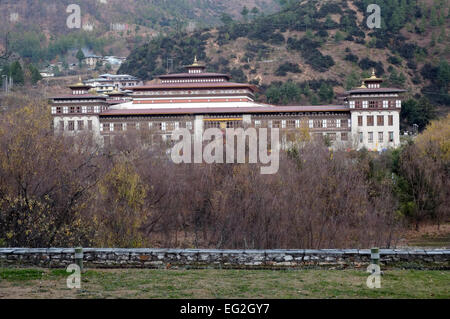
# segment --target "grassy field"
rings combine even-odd
[[[67,273],[63,270],[3,268],[0,272],[0,298],[450,298],[450,271],[389,270],[382,277],[380,289],[369,289],[366,285],[367,273],[362,270],[303,270],[299,271],[241,270],[149,270],[145,269],[89,270],[83,275],[81,289],[70,290],[66,286]]]

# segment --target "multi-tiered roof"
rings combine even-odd
[[[113,116],[171,114],[192,114],[243,113],[250,114],[254,113],[305,112],[338,112],[347,111],[349,107],[342,105],[306,106],[278,106],[256,103],[254,94],[258,90],[255,85],[231,82],[228,74],[206,72],[206,67],[195,59],[193,64],[185,66],[186,72],[182,73],[170,74],[159,76],[159,82],[132,88],[132,95],[133,101],[113,106],[102,116]]]
[[[115,108],[132,112],[137,109],[167,109],[171,108],[184,109],[215,108],[220,107],[224,108],[229,107],[254,107],[262,105],[255,103],[254,93],[258,90],[256,86],[249,84],[230,82],[230,76],[226,74],[205,72],[206,67],[198,62],[195,57],[194,63],[185,67],[187,72],[181,73],[163,75],[159,77],[159,82],[147,85],[134,87],[132,89],[133,102],[116,106]]]
[[[387,94],[392,93],[401,93],[407,91],[402,89],[396,88],[385,87],[381,87],[382,82],[383,84],[383,80],[382,78],[378,78],[375,73],[375,70],[372,70],[372,74],[369,78],[365,78],[361,86],[357,88],[355,88],[346,92],[346,95],[362,94],[367,93],[383,93]]]

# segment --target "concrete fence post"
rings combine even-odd
[[[75,250],[75,263],[80,267],[80,271],[83,271],[83,248],[81,247],[76,247]]]
[[[371,248],[371,263],[374,264],[379,265],[380,254],[379,253],[379,248]]]

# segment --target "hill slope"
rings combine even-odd
[[[106,52],[110,49],[117,55],[129,54],[128,50],[141,41],[150,39],[160,32],[164,33],[176,30],[200,28],[218,23],[223,13],[242,18],[240,13],[245,5],[250,10],[255,7],[257,11],[267,13],[276,11],[279,7],[276,0],[250,0],[244,2],[237,0],[122,0],[60,0],[56,1],[40,0],[0,0],[0,34],[1,40],[6,32],[11,32],[12,47],[19,53],[22,58],[27,58],[37,62],[51,60],[66,53],[68,45],[72,47],[85,45],[99,53],[106,48]],[[66,22],[71,12],[65,12],[70,4],[80,5],[82,25],[85,32],[75,29],[68,28]]]
[[[133,51],[119,72],[133,74],[148,80],[168,71],[180,71],[183,64],[191,63],[194,55],[207,62],[211,71],[229,72],[236,81],[250,82],[262,85],[263,93],[259,99],[281,104],[332,102],[333,95],[351,87],[359,86],[361,77],[368,76],[372,68],[376,69],[377,75],[384,77],[387,85],[407,88],[411,95],[424,94],[436,104],[450,104],[448,89],[450,70],[447,62],[450,58],[448,36],[449,23],[448,14],[448,2],[438,1],[394,0],[362,0],[354,1],[332,0],[328,1],[304,1],[296,3],[275,14],[256,18],[248,23],[227,21],[220,27],[187,34],[181,33],[155,39]],[[382,8],[382,28],[370,30],[365,21],[369,15],[366,11],[367,5],[374,2]]]

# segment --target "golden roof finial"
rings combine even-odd
[[[363,80],[362,83],[360,87],[361,88],[368,88],[365,86],[365,82]]]
[[[193,62],[192,66],[198,66],[198,62],[197,57],[195,54],[194,63]]]
[[[79,82],[73,85],[74,86],[78,86],[76,87],[80,86],[84,86],[84,85],[81,79],[81,76],[79,76],[78,81]]]

